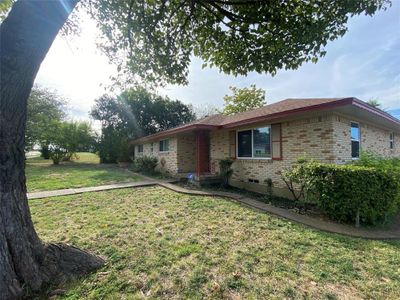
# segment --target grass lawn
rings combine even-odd
[[[361,298],[384,299],[400,299],[400,242],[391,242],[357,239],[319,232],[239,205],[224,199],[179,194],[159,187],[135,188],[36,200],[29,201],[35,226],[42,239],[49,242],[66,242],[108,258],[108,265],[98,272],[68,285],[63,299],[187,299],[217,298],[238,299],[289,299],[293,298],[320,299],[356,299]]]
[[[26,162],[26,167],[27,187],[29,192],[38,191],[95,186],[112,183],[117,183],[141,180],[141,177],[134,175],[130,172],[120,168],[115,165],[100,165],[98,156],[91,153],[78,153],[78,159],[75,159],[71,162],[64,162],[59,165],[53,165],[51,160],[45,160],[39,157],[28,158]]]

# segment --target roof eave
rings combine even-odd
[[[389,121],[397,126],[400,126],[400,120],[378,109],[373,107],[358,99],[353,97],[348,97],[332,102],[313,105],[267,115],[255,117],[222,125],[196,124],[186,126],[178,128],[174,128],[151,135],[130,141],[131,144],[138,144],[172,136],[179,133],[188,132],[194,130],[210,130],[222,128],[232,128],[276,119],[280,119],[297,115],[304,113],[346,106],[351,105],[374,114]]]
[[[400,120],[388,114],[381,110],[371,106],[364,102],[356,98],[353,98],[353,100],[352,105],[365,110],[376,115],[385,119],[397,125],[398,126],[400,126]]]
[[[164,131],[151,135],[143,137],[133,140],[130,141],[131,144],[140,144],[144,142],[148,142],[153,140],[157,140],[157,139],[169,137],[179,133],[188,132],[194,130],[211,130],[220,128],[220,126],[203,124],[195,124],[180,128],[172,129]]]
[[[241,126],[249,124],[253,124],[261,121],[277,119],[288,117],[306,112],[308,112],[325,109],[348,105],[351,104],[354,98],[344,98],[334,102],[325,103],[304,107],[299,108],[290,110],[267,115],[265,116],[261,116],[244,120],[239,121],[223,125],[223,128],[229,128]]]

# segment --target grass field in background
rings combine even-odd
[[[92,153],[87,153],[77,153],[77,157],[70,162],[63,162],[58,165],[53,165],[51,160],[45,160],[40,157],[31,157],[26,160],[26,172],[28,192],[51,190],[83,187],[96,186],[105,184],[135,181],[142,179],[140,176],[135,175],[128,171],[119,167],[114,164],[99,164],[99,157]]]
[[[65,286],[68,292],[59,299],[272,299],[400,299],[400,242],[389,242],[358,239],[320,232],[245,207],[221,198],[183,195],[158,187],[117,190],[29,201],[35,227],[43,241],[69,243],[107,258],[108,263],[102,270]]]

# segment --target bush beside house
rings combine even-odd
[[[158,164],[158,160],[156,157],[148,156],[140,156],[142,157],[135,158],[133,164],[133,170],[139,172],[146,174],[154,174],[155,172],[155,168],[156,168]]]
[[[400,177],[398,173],[378,168],[347,165],[340,166],[336,165],[313,164],[308,167],[308,176],[312,177],[310,190],[314,196],[319,207],[333,219],[338,221],[349,222],[355,221],[357,226],[361,222],[369,224],[383,223],[387,221],[388,217],[397,212],[399,208],[400,192]]]
[[[372,160],[370,156],[365,167],[360,160],[356,165],[352,164],[344,165],[324,164],[313,162],[309,162],[302,160],[290,169],[282,172],[282,178],[286,183],[293,194],[296,201],[303,201],[307,203],[313,202],[325,213],[334,220],[342,222],[355,222],[357,227],[362,222],[366,224],[371,224],[384,223],[400,209],[400,169],[390,164],[385,159],[380,159],[380,161]]]
[[[381,169],[392,170],[396,170],[396,172],[400,172],[400,158],[395,157],[391,158],[387,158],[377,154],[371,151],[365,151],[361,152],[360,157],[358,160],[351,161],[349,164],[368,167],[373,167]]]
[[[234,161],[231,159],[227,158],[219,161],[220,172],[220,176],[222,181],[223,186],[227,187],[229,184],[229,180],[231,177],[233,173],[233,169],[231,167]]]

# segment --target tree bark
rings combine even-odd
[[[39,238],[34,229],[27,200],[24,168],[25,158],[24,154],[27,101],[35,78],[40,66],[57,34],[79,0],[64,0],[42,1],[19,0],[13,6],[8,16],[2,23],[0,27],[0,299],[16,299],[22,296],[21,285],[25,285],[32,290],[36,291],[48,284],[57,283],[100,267],[104,260],[72,247],[59,245],[45,245]]]

